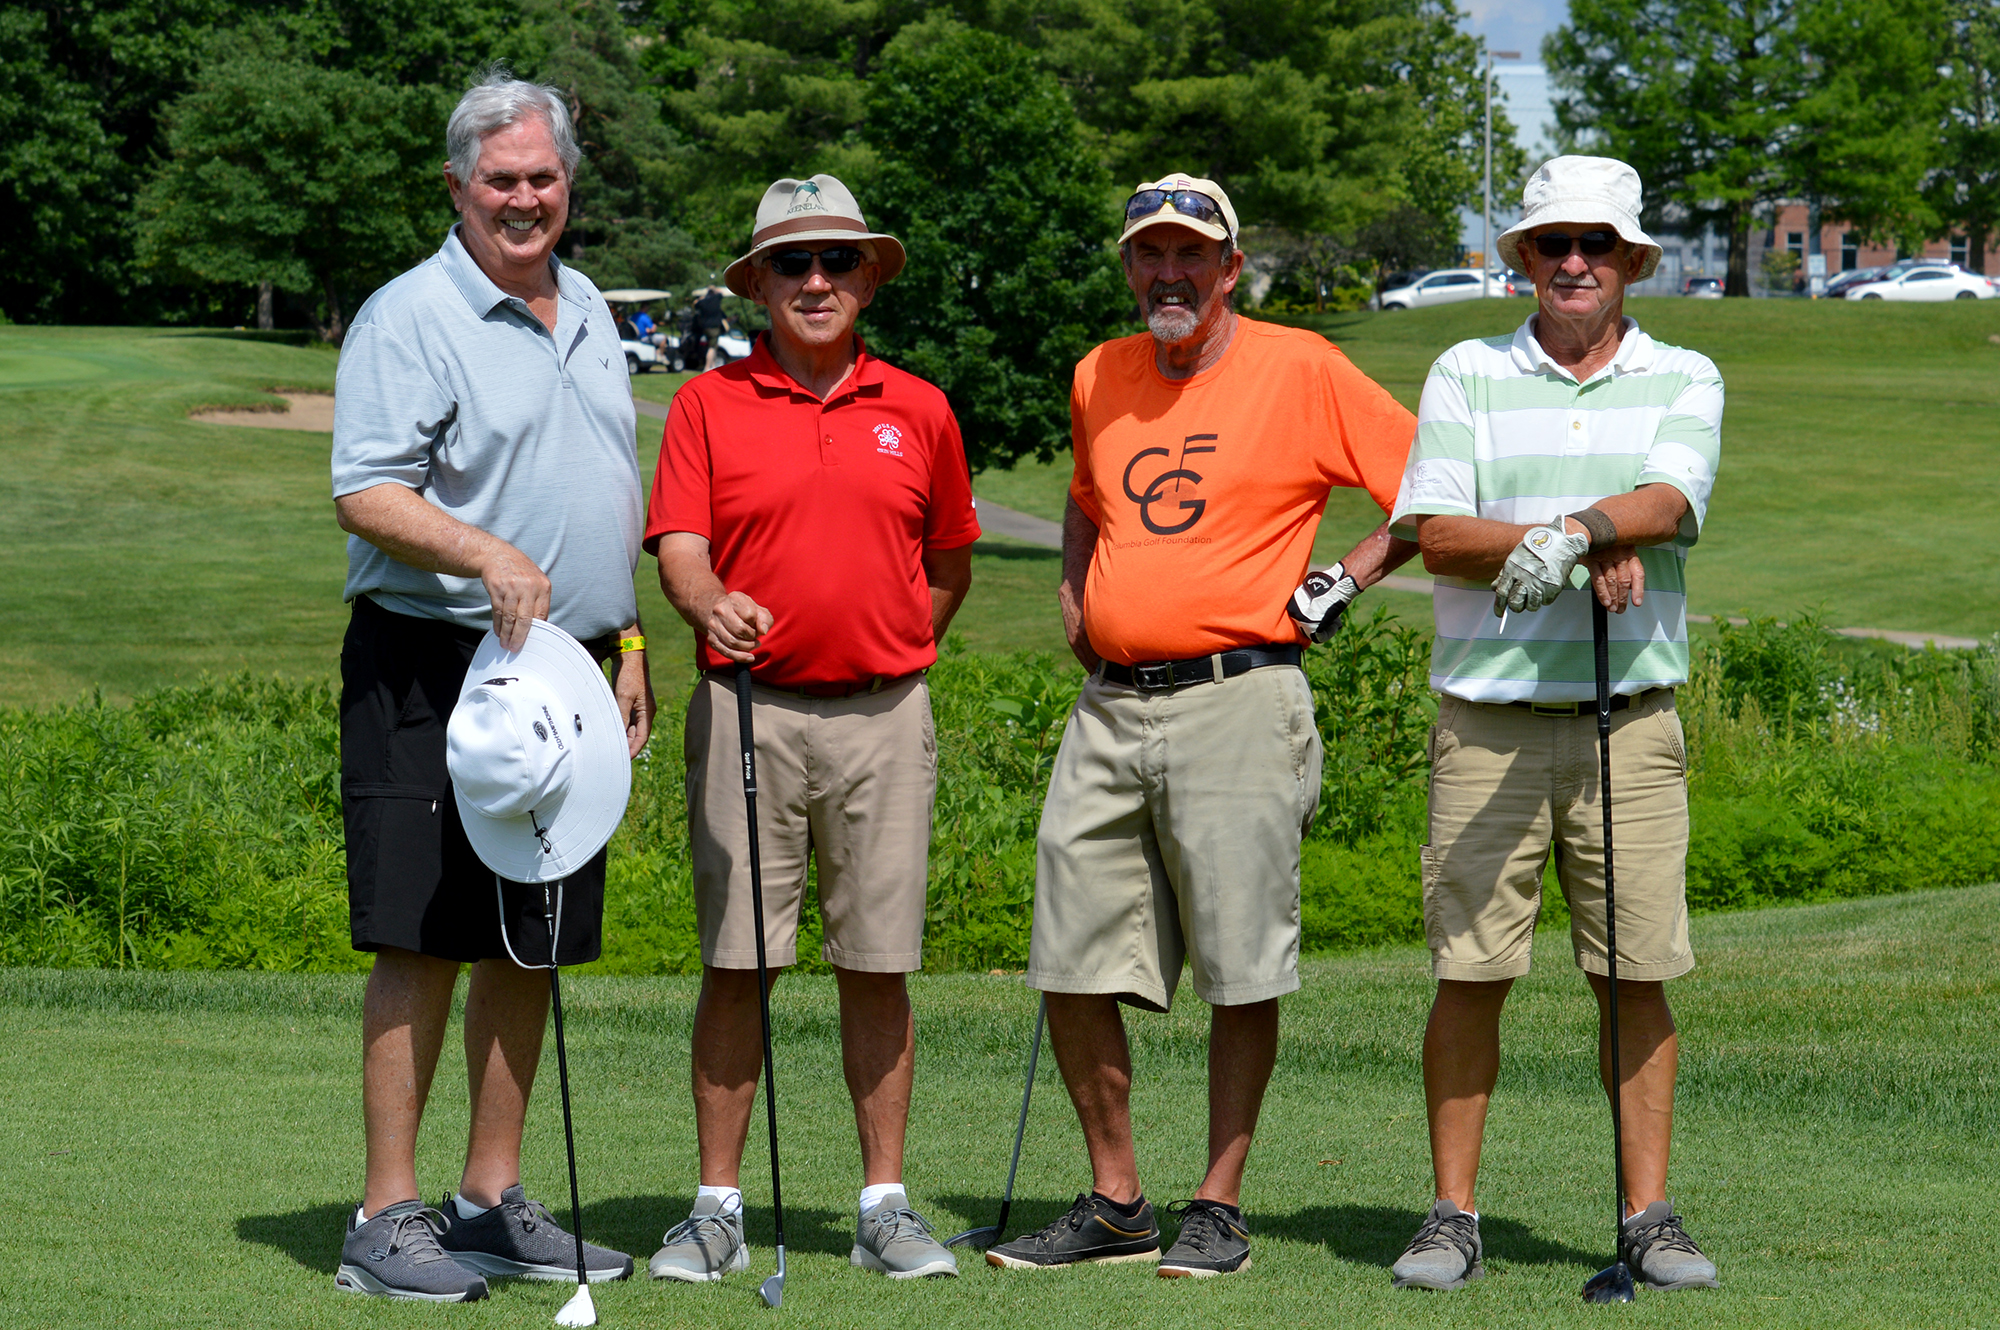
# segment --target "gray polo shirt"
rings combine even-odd
[[[515,545],[552,580],[551,621],[579,639],[590,639],[636,621],[633,575],[642,533],[642,491],[635,450],[635,417],[624,358],[607,305],[589,279],[551,259],[560,292],[553,335],[520,299],[506,295],[480,270],[453,229],[438,253],[380,289],[361,307],[345,340],[337,370],[332,477],[335,498],[386,483],[405,485],[448,514]],[[428,572],[400,563],[359,537],[349,537],[345,600],[365,594],[389,610],[481,629],[490,627],[491,607],[480,580]]]

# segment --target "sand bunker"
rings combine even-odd
[[[208,423],[324,433],[332,433],[335,399],[331,394],[297,393],[274,397],[284,407],[268,410],[240,409],[204,411],[191,414],[191,419]]]

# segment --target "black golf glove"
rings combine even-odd
[[[1348,575],[1342,563],[1337,562],[1328,569],[1311,572],[1290,598],[1288,609],[1290,616],[1313,643],[1326,642],[1338,629],[1346,609],[1362,592],[1355,579]]]

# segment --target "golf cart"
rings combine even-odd
[[[621,348],[624,352],[628,373],[634,375],[658,369],[677,371],[683,367],[679,353],[679,338],[659,323],[649,336],[640,336],[621,306],[641,305],[657,301],[672,301],[672,292],[648,288],[618,288],[601,292],[613,311],[619,329]]]

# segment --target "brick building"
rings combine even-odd
[[[1911,254],[1899,255],[1895,248],[1862,244],[1858,236],[1843,223],[1829,222],[1821,225],[1821,252],[1825,255],[1828,275],[1848,270],[1888,264],[1900,257],[1931,257],[1948,259],[1968,269],[1978,269],[1989,275],[2000,275],[2000,236],[1990,236],[1984,264],[1974,264],[1963,234],[1929,242]],[[1801,266],[1809,252],[1809,209],[1803,202],[1778,206],[1773,223],[1762,236],[1764,248],[1789,251],[1800,256]]]

